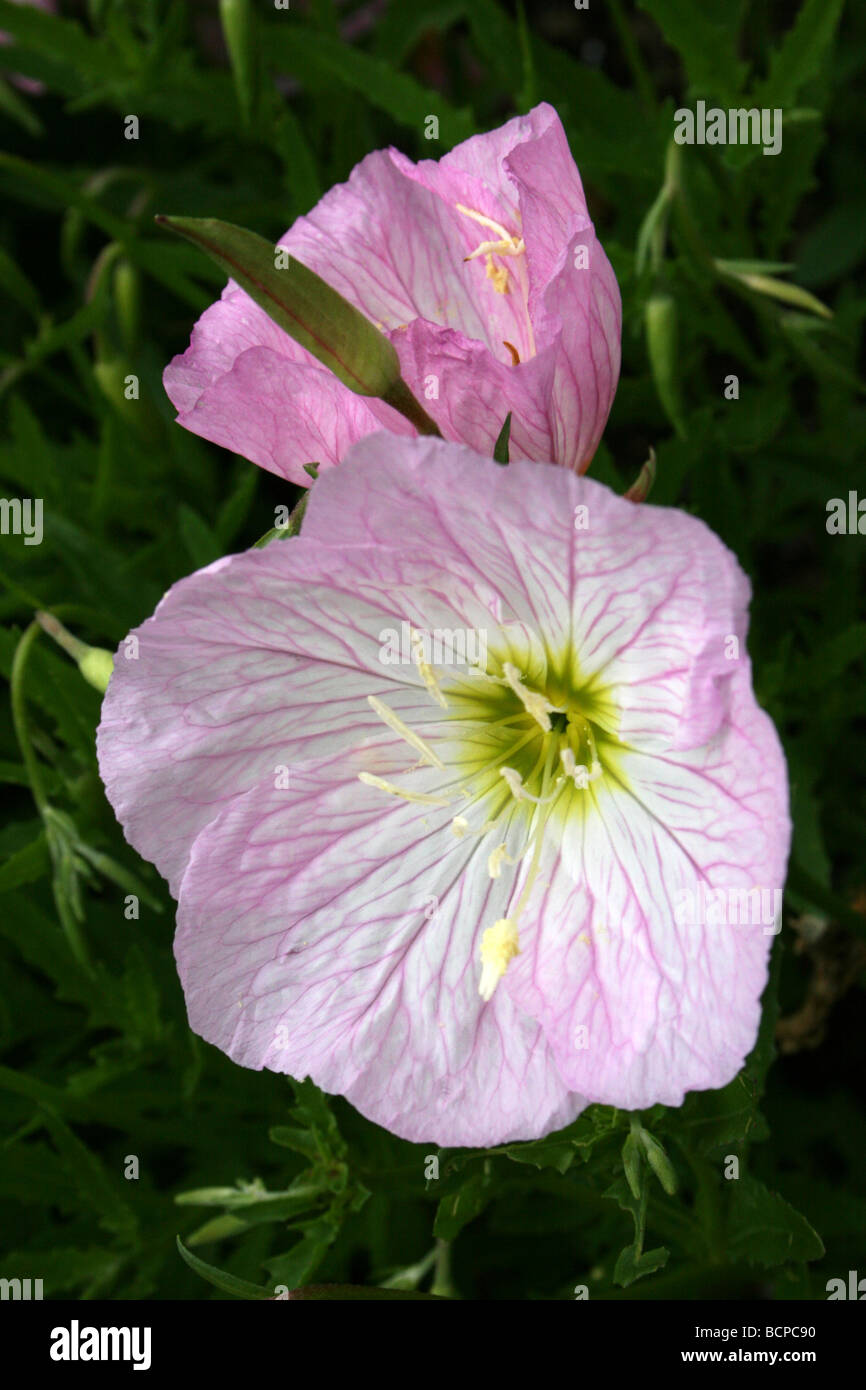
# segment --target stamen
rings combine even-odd
[[[396,733],[418,752],[425,761],[440,770],[445,771],[445,765],[432,748],[417,734],[408,727],[392,710],[376,697],[368,695],[368,702],[374,711],[392,731]]]
[[[423,640],[420,633],[416,631],[410,631],[410,641],[414,660],[420,675],[428,691],[442,708],[448,708],[448,703],[441,689],[432,666],[424,657]]]
[[[510,918],[502,918],[483,933],[480,951],[482,966],[479,994],[485,1002],[490,1000],[511,959],[520,952],[516,924]]]
[[[429,794],[413,792],[399,787],[388,781],[368,772],[362,772],[358,774],[358,779],[364,784],[413,802],[442,806],[450,805],[450,798],[444,797],[439,797]]]
[[[498,239],[484,241],[469,255],[463,258],[466,263],[483,254],[486,258],[486,276],[492,281],[494,288],[498,293],[505,294],[509,292],[509,278],[507,269],[494,263],[493,256],[519,256],[525,252],[524,238],[511,235],[501,224],[463,205],[458,203],[457,210],[496,233]]]
[[[506,340],[503,340],[503,345],[510,351],[512,358],[512,365],[520,365],[520,357],[517,349],[513,344]]]
[[[466,817],[459,815],[453,818],[451,824],[451,830],[455,837],[459,839],[464,837],[470,831],[470,827]]]
[[[510,864],[514,862],[507,853],[507,847],[505,843],[501,843],[490,855],[488,861],[488,870],[489,876],[493,879],[498,879],[501,875],[502,865],[504,861]]]
[[[591,781],[595,780],[602,774],[602,768],[597,758],[593,760],[589,769],[583,764],[577,764],[572,749],[566,747],[561,750],[560,756],[566,775],[570,777],[578,789],[586,789]]]
[[[527,791],[523,785],[523,780],[518,770],[508,767],[503,767],[498,770],[509,787],[512,794],[517,801],[527,800],[539,805],[552,801],[558,794],[555,789],[549,796],[537,797]]]
[[[507,232],[501,224],[486,216],[458,202],[456,206],[458,211],[480,224],[497,233],[500,241],[505,242],[515,247],[518,239]],[[521,250],[524,249],[520,238],[521,244]]]
[[[549,715],[555,712],[562,712],[539,693],[532,691],[521,682],[519,670],[511,663],[505,662],[503,668],[506,682],[518,697],[526,710],[545,732],[550,732],[552,727]]]

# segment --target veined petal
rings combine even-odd
[[[192,1028],[243,1065],[311,1076],[325,1090],[344,1094],[364,1115],[403,1137],[446,1145],[481,1145],[533,1137],[569,1122],[583,1105],[559,1080],[540,1026],[517,1010],[500,989],[487,1004],[477,993],[481,931],[503,913],[510,887],[485,872],[493,836],[479,841],[457,841],[449,830],[451,810],[399,800],[358,782],[359,759],[342,755],[305,765],[287,792],[263,782],[227,807],[197,839],[181,886],[176,951]]]
[[[289,481],[306,486],[311,481],[303,465],[316,461],[322,470],[336,465],[354,442],[385,424],[396,434],[411,434],[411,425],[396,412],[378,402],[378,412],[312,358],[302,363],[269,346],[247,348],[210,381],[202,382],[203,369],[192,348],[171,363],[164,376],[165,387],[179,413],[178,422],[195,434],[232,450]],[[239,293],[219,306],[231,305],[239,317],[246,316],[250,301]]]
[[[110,800],[133,846],[154,862],[176,890],[194,838],[230,799],[303,759],[347,746],[381,728],[381,720],[368,703],[368,695],[384,700],[399,717],[422,729],[435,709],[409,645],[407,629],[455,631],[485,623],[487,588],[455,573],[442,585],[440,568],[428,558],[369,548],[333,549],[300,537],[224,559],[173,586],[153,616],[121,643],[103,707],[97,743],[101,774]]]
[[[619,370],[620,300],[613,271],[594,235],[579,176],[556,112],[547,104],[493,132],[467,140],[442,159],[414,164],[396,150],[374,152],[291,228],[279,243],[377,324],[395,345],[407,383],[446,436],[488,452],[511,409],[513,456],[555,462],[582,472],[590,461],[611,404]],[[203,436],[245,453],[260,465],[300,482],[310,435],[324,464],[340,460],[349,442],[380,426],[404,435],[408,425],[393,409],[374,399],[357,401],[345,388],[327,390],[321,365],[283,333],[236,285],[198,321],[188,351],[171,363],[163,378],[182,424]]]
[[[680,1105],[686,1091],[723,1086],[735,1076],[755,1041],[774,928],[765,907],[783,887],[790,833],[784,760],[772,722],[753,704],[747,672],[741,667],[733,678],[729,718],[710,747],[658,757],[636,752],[622,756],[628,786],[603,778],[589,790],[590,804],[568,817],[559,855],[552,848],[526,913],[523,951],[501,985],[518,1006],[542,1022],[564,1081],[591,1099],[635,1110],[657,1103]],[[743,923],[742,893],[763,889],[764,898],[749,900],[749,920]],[[713,902],[728,920],[714,921]]]

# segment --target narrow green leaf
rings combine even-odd
[[[296,23],[289,27],[283,24],[262,25],[263,56],[273,64],[300,77],[331,80],[362,94],[366,100],[421,136],[429,116],[437,117],[440,143],[438,153],[471,136],[475,129],[471,114],[468,109],[455,109],[440,92],[427,90],[412,77],[396,71],[386,62],[318,31]]]
[[[202,1278],[217,1288],[236,1297],[248,1300],[266,1301],[274,1299],[274,1294],[268,1289],[240,1278],[207,1263],[187,1249],[178,1234],[176,1242],[179,1253],[189,1267]]]
[[[189,239],[221,266],[255,301],[282,328],[328,368],[348,387],[360,395],[384,397],[400,382],[399,360],[392,345],[381,331],[314,272],[252,231],[219,220],[158,216],[157,223]]]
[[[255,90],[255,42],[253,32],[253,14],[250,0],[219,0],[220,19],[230,58],[241,117],[245,127],[249,126],[254,108]]]

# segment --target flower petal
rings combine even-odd
[[[559,1080],[540,1027],[519,1013],[500,989],[486,1005],[478,995],[480,932],[502,914],[508,889],[483,871],[488,845],[456,840],[447,829],[453,809],[408,803],[357,782],[358,757],[340,756],[304,765],[285,792],[263,782],[225,809],[198,837],[181,887],[176,952],[192,1028],[243,1065],[309,1076],[327,1091],[344,1094],[364,1115],[407,1139],[451,1146],[482,1145],[532,1138],[568,1123],[583,1105]]]
[[[552,466],[515,462],[504,468],[468,450],[434,440],[397,441],[374,436],[357,443],[336,477],[326,478],[312,496],[305,518],[305,536],[329,540],[346,533],[374,544],[389,545],[399,531],[400,544],[486,580],[500,598],[493,615],[500,621],[518,620],[535,626],[553,656],[568,652],[574,682],[605,691],[599,721],[624,742],[650,750],[703,745],[721,724],[727,707],[729,683],[745,645],[749,584],[731,551],[699,520],[675,509],[633,504],[601,485]],[[436,497],[430,500],[430,479],[436,477]]]
[[[430,591],[430,562],[417,565],[413,583],[412,557],[356,551],[349,555],[297,538],[222,560],[173,586],[154,615],[121,644],[104,702],[97,743],[101,774],[110,800],[133,846],[153,862],[176,888],[194,838],[227,801],[297,760],[345,746],[382,726],[366,697],[379,696],[402,718],[422,727],[436,708],[410,655],[388,660],[389,633],[399,633],[403,622],[428,629],[462,627],[473,604],[477,619],[484,614],[477,598],[452,580],[453,606],[446,593]]]
[[[588,465],[610,408],[619,369],[620,302],[614,274],[594,234],[579,175],[554,108],[543,104],[488,135],[474,137],[438,161],[412,162],[395,150],[374,152],[291,228],[279,242],[377,324],[395,344],[408,385],[446,436],[488,452],[511,409],[513,456],[555,461],[581,471]],[[327,374],[232,283],[219,301],[200,318],[187,352],[172,361],[163,378],[181,424],[295,481],[306,482],[302,468],[312,455],[328,466],[340,460],[349,442],[381,425],[400,435],[410,429],[402,417],[379,401],[359,400],[339,385],[326,387]],[[574,254],[583,245],[589,260],[579,269]],[[487,243],[501,250],[475,255]]]
[[[680,1105],[686,1091],[723,1086],[735,1076],[756,1039],[773,930],[772,917],[740,924],[739,890],[764,889],[763,908],[783,885],[790,834],[785,765],[772,722],[755,706],[745,665],[734,674],[728,718],[709,748],[657,757],[635,752],[621,757],[625,785],[606,777],[571,799],[587,798],[583,812],[575,809],[565,831],[561,855],[548,858],[520,929],[524,949],[500,987],[543,1025],[564,1082],[590,1099],[635,1110],[657,1103]],[[702,893],[705,903],[734,893],[726,924],[700,908]]]

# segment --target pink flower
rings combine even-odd
[[[299,218],[280,243],[383,329],[398,351],[404,378],[445,436],[490,454],[508,412],[512,412],[511,457],[554,461],[581,472],[589,466],[610,409],[619,371],[621,311],[617,280],[592,228],[579,176],[558,117],[547,104],[489,134],[471,138],[438,161],[413,163],[394,149],[371,154],[307,216]],[[304,463],[337,464],[353,442],[383,426],[400,435],[413,433],[404,418],[377,400],[356,396],[271,321],[232,281],[196,325],[189,349],[170,363],[163,380],[183,426],[296,483],[309,484]]]
[[[782,888],[789,838],[785,765],[773,725],[754,700],[745,645],[749,585],[731,552],[698,520],[680,511],[633,504],[561,467],[522,462],[503,467],[443,440],[399,440],[380,432],[313,487],[301,537],[221,560],[173,586],[152,617],[120,648],[97,739],[103,780],[130,842],[168,877],[179,902],[176,954],[192,1027],[242,1065],[311,1077],[402,1137],[447,1145],[485,1145],[540,1136],[567,1123],[590,1101],[631,1109],[682,1102],[685,1091],[722,1086],[736,1074],[756,1038],[773,918],[719,914],[718,906]]]

